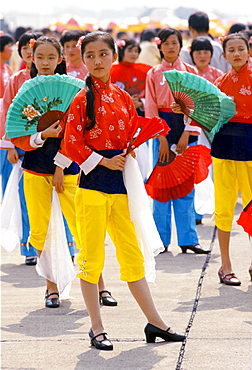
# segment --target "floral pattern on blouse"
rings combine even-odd
[[[128,93],[122,90],[110,82],[105,83],[92,77],[93,82],[95,99],[94,104],[94,108],[96,123],[92,129],[86,131],[85,127],[91,122],[87,117],[86,106],[86,92],[83,88],[75,97],[70,105],[61,152],[79,164],[81,164],[86,161],[93,151],[109,149],[125,149],[130,141],[137,128],[138,122],[138,117],[131,98]]]
[[[215,81],[215,85],[224,93],[232,98],[236,105],[236,112],[234,117],[229,121],[238,122],[245,122],[252,123],[251,94],[252,96],[252,65],[247,64],[241,68],[238,72],[234,69],[232,69],[224,75],[220,77]]]

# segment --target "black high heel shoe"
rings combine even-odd
[[[113,345],[111,341],[106,337],[107,333],[101,333],[95,336],[94,335],[94,334],[91,328],[89,332],[89,336],[91,340],[91,345],[98,349],[103,350],[113,350]],[[96,339],[96,338],[101,335],[102,335],[104,339],[100,341]]]
[[[49,308],[56,308],[60,306],[59,294],[58,292],[54,292],[49,294],[48,291],[49,290],[46,290],[45,297],[45,306]],[[53,295],[57,295],[59,297],[55,298],[48,298]]]
[[[212,251],[208,250],[205,250],[201,248],[199,244],[195,244],[195,245],[184,246],[180,246],[180,247],[182,251],[182,253],[187,253],[187,249],[192,251],[196,254],[208,254]]]
[[[180,342],[184,341],[186,337],[184,335],[180,335],[176,333],[170,333],[169,330],[170,329],[169,327],[166,331],[159,328],[149,323],[148,323],[145,328],[144,330],[146,337],[146,342],[149,343],[155,343],[156,337],[160,337],[161,338],[168,342]]]

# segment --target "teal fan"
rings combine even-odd
[[[56,121],[62,119],[70,104],[76,94],[84,85],[84,81],[70,76],[56,74],[54,75],[41,75],[25,82],[20,89],[9,108],[6,120],[6,135],[8,138],[12,138],[29,135],[43,130],[48,127]]]
[[[236,106],[232,99],[222,92],[221,93],[220,89],[204,78],[188,72],[183,71],[172,70],[163,73],[176,102],[180,104],[183,112],[186,115],[197,122],[203,129],[209,132],[211,137],[220,130],[220,128],[232,118],[235,114]]]

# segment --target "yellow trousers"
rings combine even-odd
[[[52,194],[53,187],[52,186],[53,176],[40,176],[24,171],[24,189],[30,227],[30,232],[29,243],[35,248],[39,250],[43,250],[44,244],[46,237],[51,214]],[[64,185],[65,189],[63,193],[58,193],[61,209],[65,217],[71,232],[77,245],[79,244],[76,225],[75,210],[75,205],[74,200],[77,187],[77,183],[78,175],[64,175]]]
[[[120,268],[120,279],[129,282],[140,280],[144,277],[144,259],[137,241],[134,226],[130,218],[127,195],[121,194],[108,194],[97,191],[78,188],[75,201],[77,227],[79,235],[80,245],[80,251],[77,259],[80,269],[78,277],[90,283],[97,284],[101,273],[104,267],[105,255],[105,240],[107,231],[116,248],[116,255]]]
[[[216,226],[221,230],[229,232],[232,228],[232,224],[239,190],[241,194],[243,206],[247,205],[252,197],[252,161],[238,161],[213,158],[213,168],[215,192],[215,218]]]

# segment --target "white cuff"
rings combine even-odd
[[[86,175],[96,167],[102,159],[104,157],[99,154],[95,152],[91,152],[93,153],[88,157],[86,161],[85,161],[80,165],[81,171],[82,169],[85,175],[86,173]]]
[[[30,145],[35,148],[37,148],[42,147],[45,142],[46,138],[44,141],[41,137],[42,132],[38,132],[36,133],[31,135],[30,138]]]
[[[143,105],[143,109],[144,109],[145,103],[145,98],[141,98],[140,101],[141,101]]]
[[[185,115],[184,116],[184,124],[186,125],[190,125],[190,124],[192,120],[191,118]]]
[[[201,132],[201,128],[197,126],[187,125],[185,125],[184,131],[190,131],[194,133],[194,135],[198,133],[198,136]]]
[[[63,169],[66,168],[68,168],[71,164],[72,162],[73,161],[61,153],[59,152],[58,151],[54,158],[54,164]]]
[[[15,148],[15,146],[11,141],[7,140],[0,140],[0,148],[2,149],[6,149]]]

